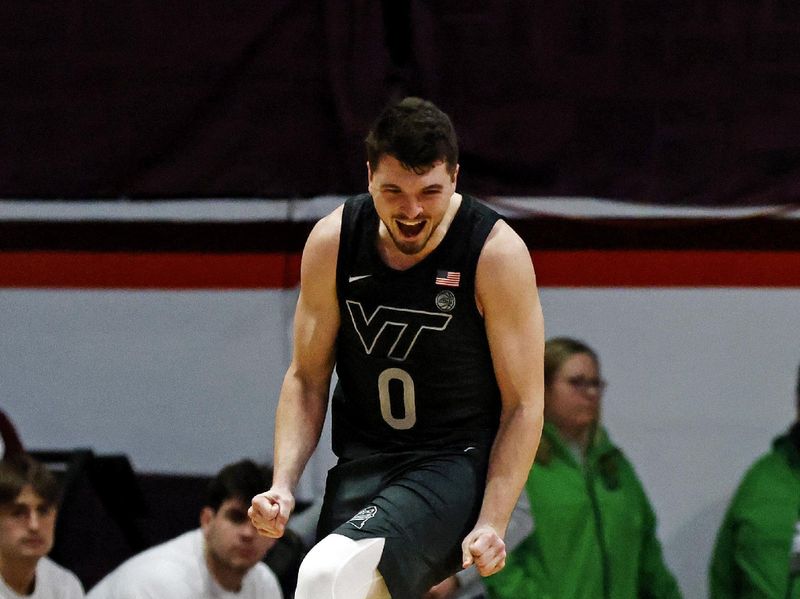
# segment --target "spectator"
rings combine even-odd
[[[200,513],[200,528],[188,532],[129,559],[99,582],[87,596],[92,599],[214,599],[222,598],[259,599],[283,599],[277,577],[262,561],[276,540],[260,536],[253,527],[247,515],[251,497],[271,483],[272,473],[249,460],[243,460],[224,467],[209,484],[205,504]]]
[[[745,474],[732,500],[719,531],[710,567],[709,589],[711,599],[748,598],[780,599],[800,596],[798,577],[800,573],[800,546],[793,542],[793,535],[799,541],[797,525],[800,518],[800,373],[799,368],[795,397],[797,418],[787,433],[776,438],[773,442],[771,450],[755,462]]]
[[[27,598],[36,599],[74,599],[84,597],[84,592],[81,584],[75,575],[46,557],[53,546],[59,494],[59,486],[55,477],[45,466],[23,453],[17,453],[0,460],[0,597],[7,599]]]
[[[676,599],[681,596],[676,581],[665,565],[656,535],[656,517],[630,462],[611,441],[607,432],[600,424],[601,399],[606,383],[601,377],[598,355],[581,341],[563,337],[549,340],[545,348],[545,426],[541,444],[526,486],[535,525],[534,532],[509,555],[505,570],[485,580],[491,597],[503,599],[629,599],[639,597]]]

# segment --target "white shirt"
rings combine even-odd
[[[83,587],[75,574],[52,561],[48,557],[44,557],[37,562],[34,592],[29,595],[21,595],[9,588],[4,579],[0,575],[0,598],[5,599],[80,599],[85,597]]]
[[[227,591],[216,582],[208,569],[204,554],[204,538],[200,529],[196,529],[145,551],[129,559],[101,580],[87,595],[87,599],[283,599],[280,586],[274,573],[263,563],[259,562],[247,572],[242,582],[242,588],[238,593]]]

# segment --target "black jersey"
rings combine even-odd
[[[385,265],[376,248],[379,220],[369,193],[347,199],[343,210],[336,279],[341,321],[336,344],[336,370],[339,379],[333,394],[333,449],[340,458],[352,458],[379,451],[383,452],[490,442],[499,426],[500,398],[483,321],[475,302],[475,273],[480,252],[499,215],[470,196],[465,196],[443,240],[427,257],[407,270],[399,271]]]

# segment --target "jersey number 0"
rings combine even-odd
[[[383,335],[390,340],[387,357],[401,362],[406,360],[423,331],[444,331],[452,318],[452,315],[425,311],[379,306],[367,317],[362,303],[352,300],[346,300],[346,305],[353,325],[367,355],[371,355],[376,348],[378,339]],[[387,368],[378,376],[378,386],[381,414],[385,422],[397,430],[408,430],[416,424],[415,390],[413,380],[408,372],[399,368]],[[394,380],[400,381],[403,391],[403,416],[398,418],[391,411],[390,382]]]
[[[385,422],[395,429],[400,430],[407,430],[413,427],[416,422],[416,412],[414,383],[409,373],[399,368],[388,368],[379,375],[378,381],[379,395],[381,414]],[[403,393],[403,416],[399,419],[393,415],[391,408],[390,385],[391,380],[401,381]]]

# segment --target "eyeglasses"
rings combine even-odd
[[[575,376],[564,379],[569,385],[582,392],[586,392],[592,390],[602,394],[605,390],[607,386],[607,382],[605,380],[597,378],[588,378],[581,376]]]

